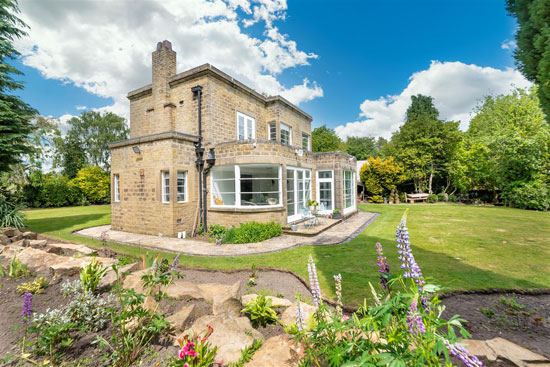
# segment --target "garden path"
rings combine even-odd
[[[348,242],[360,233],[371,223],[375,220],[378,214],[365,212],[359,210],[356,214],[349,217],[339,223],[316,235],[307,237],[285,234],[262,242],[245,244],[228,244],[218,245],[204,240],[189,239],[181,239],[140,234],[111,230],[111,225],[98,226],[75,231],[75,235],[99,239],[105,234],[108,241],[141,247],[156,251],[161,251],[193,256],[209,256],[214,257],[255,255],[282,251],[302,246],[321,245],[336,245]]]

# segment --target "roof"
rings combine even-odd
[[[227,83],[243,92],[252,96],[263,102],[267,105],[277,103],[279,103],[287,107],[301,115],[311,122],[313,117],[280,95],[266,97],[227,74],[218,69],[210,64],[206,63],[170,77],[169,82],[171,88],[188,80],[190,80],[205,75],[209,75]],[[131,100],[152,93],[152,84],[150,84],[132,91],[128,93],[127,98]]]

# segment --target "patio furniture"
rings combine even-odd
[[[429,194],[427,193],[418,193],[416,194],[407,194],[407,200],[409,203],[413,203],[416,201],[418,201],[427,202],[427,201]]]
[[[307,208],[303,207],[300,208],[300,213],[304,224],[304,228],[313,228],[316,224],[318,221],[315,215],[312,214]]]
[[[321,221],[324,222],[320,224],[326,224],[326,218],[330,216],[332,214],[332,210],[330,210],[326,209],[326,206],[322,203],[320,203],[318,207],[318,209],[314,214],[318,219],[320,223]]]

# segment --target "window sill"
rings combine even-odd
[[[274,206],[244,206],[238,207],[232,206],[234,207],[226,206],[227,207],[221,206],[210,206],[209,211],[216,212],[255,212],[253,213],[262,212],[271,212],[286,211],[285,207],[282,205],[278,205]]]

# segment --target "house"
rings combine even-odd
[[[111,219],[112,229],[138,233],[178,237],[190,234],[203,223],[230,226],[250,221],[290,223],[301,220],[301,210],[310,198],[321,202],[329,209],[339,209],[345,216],[356,212],[356,158],[342,152],[315,153],[311,151],[311,127],[312,117],[280,96],[268,97],[260,94],[209,64],[205,64],[178,74],[176,70],[176,54],[168,41],[162,41],[152,55],[152,83],[131,92],[127,96],[130,102],[130,139],[111,143],[112,214]]]

